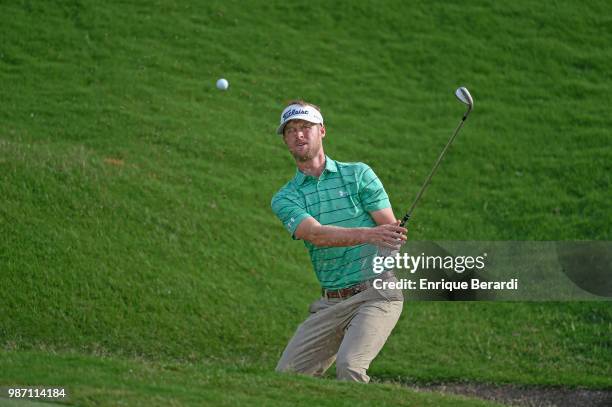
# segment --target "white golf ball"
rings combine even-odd
[[[226,79],[222,78],[220,79],[218,79],[216,83],[216,87],[221,90],[227,90],[229,86],[229,82]]]

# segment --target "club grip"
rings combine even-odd
[[[399,226],[404,227],[408,222],[411,216],[411,214],[406,214],[402,219]]]

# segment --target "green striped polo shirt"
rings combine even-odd
[[[318,179],[304,174],[298,169],[294,178],[281,188],[272,199],[271,205],[274,212],[295,240],[295,231],[300,223],[307,217],[313,217],[321,224],[352,228],[377,226],[369,212],[390,207],[390,202],[381,182],[370,167],[363,163],[345,163],[335,161],[326,156],[325,168]],[[318,247],[307,241],[303,241],[309,252],[314,270],[322,287],[328,289],[337,289],[347,287],[377,276],[372,270],[372,261],[377,252],[377,246],[365,244],[346,247]]]

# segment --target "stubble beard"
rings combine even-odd
[[[307,162],[311,160],[318,155],[319,152],[321,148],[321,144],[320,143],[316,145],[309,145],[309,147],[304,153],[300,154],[296,152],[292,152],[293,155],[296,160],[300,162]]]

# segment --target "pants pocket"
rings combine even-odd
[[[400,288],[380,288],[382,289],[377,289],[377,293],[389,302],[394,301],[404,301],[403,290]],[[384,280],[386,282],[390,282],[397,283],[398,281],[396,277],[392,277]]]
[[[310,304],[308,308],[308,310],[310,314],[314,314],[319,311],[327,307],[325,305],[323,299],[317,299],[317,300]]]

